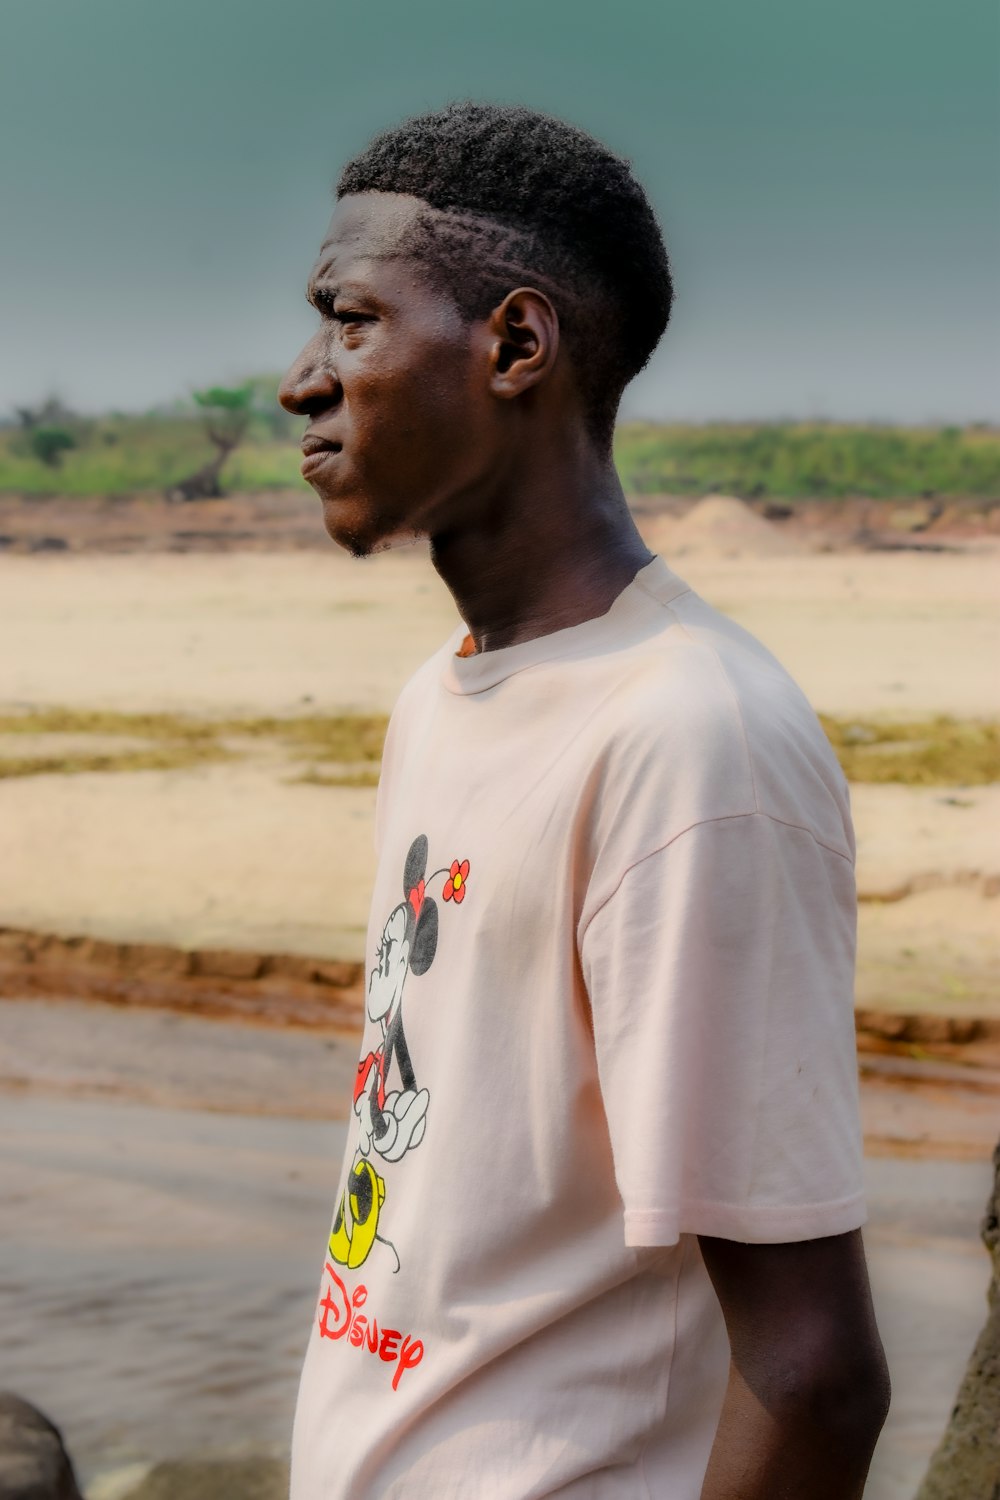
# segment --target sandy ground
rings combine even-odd
[[[0,660],[0,705],[167,709],[214,714],[286,714],[322,710],[388,710],[403,680],[454,626],[454,606],[423,553],[413,548],[359,563],[331,549],[328,553],[0,556],[0,631],[10,646]],[[50,776],[0,782],[0,924],[156,942],[361,957],[372,864],[372,790],[293,785],[293,769],[265,758],[180,771]],[[758,634],[796,674],[818,709],[839,713],[1000,715],[1000,553],[983,548],[967,553],[728,554],[713,535],[699,547],[691,527],[676,567],[711,600]],[[1000,1006],[994,977],[1000,970],[1000,921],[988,892],[1000,874],[1000,789],[860,787],[854,788],[861,896],[906,899],[861,906],[861,1003],[981,1010]]]
[[[258,713],[299,711],[302,704],[387,709],[410,672],[444,639],[456,621],[453,603],[421,550],[408,548],[359,563],[331,549],[326,553],[117,556],[86,555],[0,556],[0,628],[13,649],[4,654],[0,701]],[[779,655],[821,711],[847,713],[988,715],[1000,711],[1000,686],[994,666],[1000,637],[1000,551],[980,549],[966,554],[832,554],[765,557],[695,553],[676,558],[676,569],[707,598],[752,630]]]
[[[4,1001],[0,1037],[0,1166],[7,1205],[0,1248],[0,1322],[5,1330],[4,1378],[58,1418],[95,1498],[115,1492],[100,1476],[151,1460],[197,1451],[283,1450],[287,1443],[297,1378],[339,1166],[343,1127],[328,1116],[343,1097],[356,1054],[343,1039],[272,1031],[155,1013],[128,1016],[102,1006]],[[866,1235],[877,1309],[894,1379],[895,1400],[866,1491],[867,1500],[910,1500],[948,1412],[964,1363],[984,1316],[988,1263],[976,1230],[991,1178],[988,1158],[995,1127],[996,1095],[984,1103],[982,1090],[947,1090],[876,1073],[863,1082],[870,1220]],[[899,1159],[926,1132],[952,1143],[945,1160]]]

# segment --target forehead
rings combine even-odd
[[[311,276],[312,283],[335,281],[364,268],[370,275],[373,263],[407,257],[406,245],[422,214],[433,211],[421,200],[410,195],[381,193],[346,195],[337,204]]]

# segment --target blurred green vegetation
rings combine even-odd
[[[175,404],[172,409],[136,415],[117,413],[88,418],[73,413],[52,397],[35,414],[28,408],[17,410],[17,424],[0,429],[0,492],[29,495],[114,496],[163,493],[182,482],[216,455],[217,446],[207,430],[206,415],[224,419],[230,413],[215,409],[239,396],[240,447],[229,456],[225,469],[225,488],[230,491],[280,489],[302,485],[298,439],[304,423],[281,410],[276,399],[279,376],[254,376],[237,388],[214,387]],[[58,471],[38,456],[35,416],[58,412],[60,428],[73,444],[60,453]]]
[[[626,422],[616,432],[615,455],[627,492],[695,497],[714,492],[785,501],[829,497],[911,499],[930,496],[1000,502],[1000,427],[897,427],[806,423],[671,425]],[[204,391],[166,412],[84,418],[71,413],[54,398],[35,411],[18,410],[15,425],[0,429],[0,493],[117,496],[164,493],[212,459],[213,445],[205,429]],[[231,492],[302,488],[298,440],[303,424],[276,405],[278,376],[261,375],[239,387],[251,393],[246,435],[225,463],[225,488]],[[37,430],[59,429],[58,452],[51,454]]]
[[[720,492],[750,499],[771,497],[784,500],[831,497],[909,498],[926,497],[1000,499],[1000,429],[983,427],[904,428],[855,425],[772,423],[687,426],[624,424],[616,433],[615,456],[626,491],[637,494],[701,495]]]
[[[57,473],[20,448],[18,434],[0,433],[0,491],[30,495],[107,496],[158,494],[183,482],[195,469],[209,461],[213,451],[197,421],[174,417],[101,418],[93,423],[85,439],[63,459]],[[225,489],[236,492],[281,489],[302,485],[299,470],[301,455],[296,444],[250,438],[231,457],[225,471]]]
[[[296,784],[363,787],[375,785],[388,720],[382,714],[320,713],[289,717],[206,718],[170,713],[133,713],[53,707],[0,713],[0,778],[38,774],[177,768],[278,750],[282,760],[302,769],[293,779]],[[1000,782],[1000,722],[938,716],[924,719],[838,718],[821,715],[822,724],[849,781],[924,786],[969,787]],[[80,753],[79,736],[126,737],[134,743],[120,751],[103,749],[94,754]],[[25,736],[68,737],[64,756],[49,737],[44,747],[22,751]]]
[[[76,447],[78,442],[75,435],[71,430],[55,426],[37,426],[30,432],[29,442],[32,455],[48,468],[58,468],[61,464],[64,453]]]

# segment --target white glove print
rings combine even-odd
[[[407,1090],[388,1095],[383,1106],[383,1112],[388,1128],[382,1136],[372,1136],[375,1150],[388,1161],[398,1161],[408,1150],[417,1146],[422,1139],[426,1128],[426,1114],[429,1102],[429,1091],[425,1089],[419,1091]]]

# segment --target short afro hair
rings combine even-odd
[[[623,388],[646,365],[668,322],[674,294],[668,256],[654,212],[628,163],[578,128],[527,108],[463,102],[411,119],[380,134],[343,169],[336,188],[337,197],[368,192],[404,193],[422,199],[434,212],[422,216],[405,246],[453,296],[464,318],[485,317],[511,289],[527,282],[546,292],[556,307],[592,434],[607,448]]]

